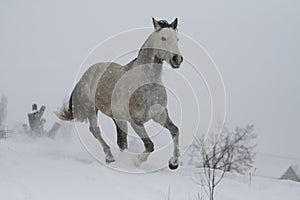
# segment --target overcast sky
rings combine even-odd
[[[9,100],[8,121],[10,125],[16,122],[26,123],[26,114],[30,109],[33,102],[47,105],[47,112],[44,116],[52,123],[55,119],[52,111],[59,107],[72,88],[74,79],[78,69],[84,59],[93,47],[111,35],[133,28],[151,27],[151,17],[170,20],[179,17],[179,31],[192,37],[205,47],[219,68],[225,83],[227,95],[227,115],[226,122],[228,127],[232,129],[236,125],[254,124],[258,137],[258,151],[298,157],[300,152],[300,133],[299,128],[300,120],[300,78],[300,61],[299,57],[300,47],[300,1],[292,1],[273,0],[265,1],[258,0],[250,1],[200,1],[196,4],[188,1],[122,1],[118,2],[112,1],[27,1],[2,0],[0,4],[0,93],[5,93]]]

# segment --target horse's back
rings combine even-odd
[[[106,72],[112,69],[110,68],[122,70],[122,66],[116,63],[112,63],[104,62],[102,63],[97,63],[88,68],[82,76],[76,85],[74,89],[72,94],[73,102],[73,106],[77,107],[77,110],[82,110],[87,113],[87,109],[91,108],[95,108],[97,87],[98,87],[100,79],[108,73]]]
[[[91,95],[91,97],[95,97],[95,94],[98,83],[102,76],[106,74],[106,71],[110,69],[111,67],[120,69],[122,66],[116,63],[102,62],[104,63],[97,63],[88,68],[82,76],[78,84],[85,88],[85,91]]]

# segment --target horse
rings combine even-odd
[[[174,69],[179,68],[183,59],[178,47],[178,40],[177,27],[178,21],[177,17],[171,24],[164,20],[157,20],[152,18],[154,30],[146,40],[139,50],[137,57],[127,64],[123,66],[114,62],[107,63],[107,62],[96,63],[86,70],[75,86],[71,94],[69,99],[56,114],[62,120],[70,121],[74,120],[82,122],[89,122],[89,130],[100,143],[105,154],[105,160],[107,164],[115,161],[109,146],[104,140],[101,135],[97,120],[97,115],[99,110],[113,120],[117,131],[117,145],[121,151],[127,149],[127,124],[130,123],[133,129],[143,142],[145,149],[142,153],[138,155],[138,163],[140,164],[148,159],[149,155],[154,151],[154,145],[147,133],[144,125],[147,121],[152,120],[170,131],[173,142],[173,154],[169,161],[169,169],[175,169],[178,167],[180,154],[179,145],[179,129],[172,121],[169,115],[166,107],[167,103],[167,93],[161,79],[163,63],[165,61]]]

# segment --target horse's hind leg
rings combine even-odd
[[[128,130],[127,126],[127,122],[125,121],[113,119],[114,122],[116,126],[117,132],[117,143],[121,151],[126,150],[128,146],[127,141],[127,134]]]
[[[150,153],[154,151],[154,145],[150,138],[149,137],[143,124],[137,124],[133,122],[131,123],[132,127],[137,134],[142,140],[144,144],[145,148],[145,151],[139,155],[138,159],[138,163],[135,164],[139,165],[143,162],[147,160],[150,154]]]
[[[90,124],[90,128],[89,128],[91,132],[94,136],[100,143],[106,156],[105,158],[106,162],[106,163],[110,163],[115,161],[115,160],[110,150],[110,148],[106,142],[104,140],[101,135],[100,129],[97,123],[97,115],[94,109],[93,111],[89,112],[88,117],[89,122]]]
[[[154,121],[160,124],[169,130],[173,140],[174,149],[173,152],[173,156],[170,158],[169,163],[169,168],[172,169],[176,169],[179,165],[179,158],[180,154],[179,145],[179,130],[177,126],[173,123],[168,114],[168,112],[166,108],[161,107],[156,113],[154,112],[151,117],[153,121]]]

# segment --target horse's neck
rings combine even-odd
[[[162,65],[163,65],[162,61],[158,60],[155,56],[152,50],[146,49],[142,49],[139,53],[138,57],[133,61],[135,63],[130,63],[127,65],[131,65],[134,67],[138,67],[140,66],[142,70],[142,73],[148,81],[155,82],[161,82]]]

